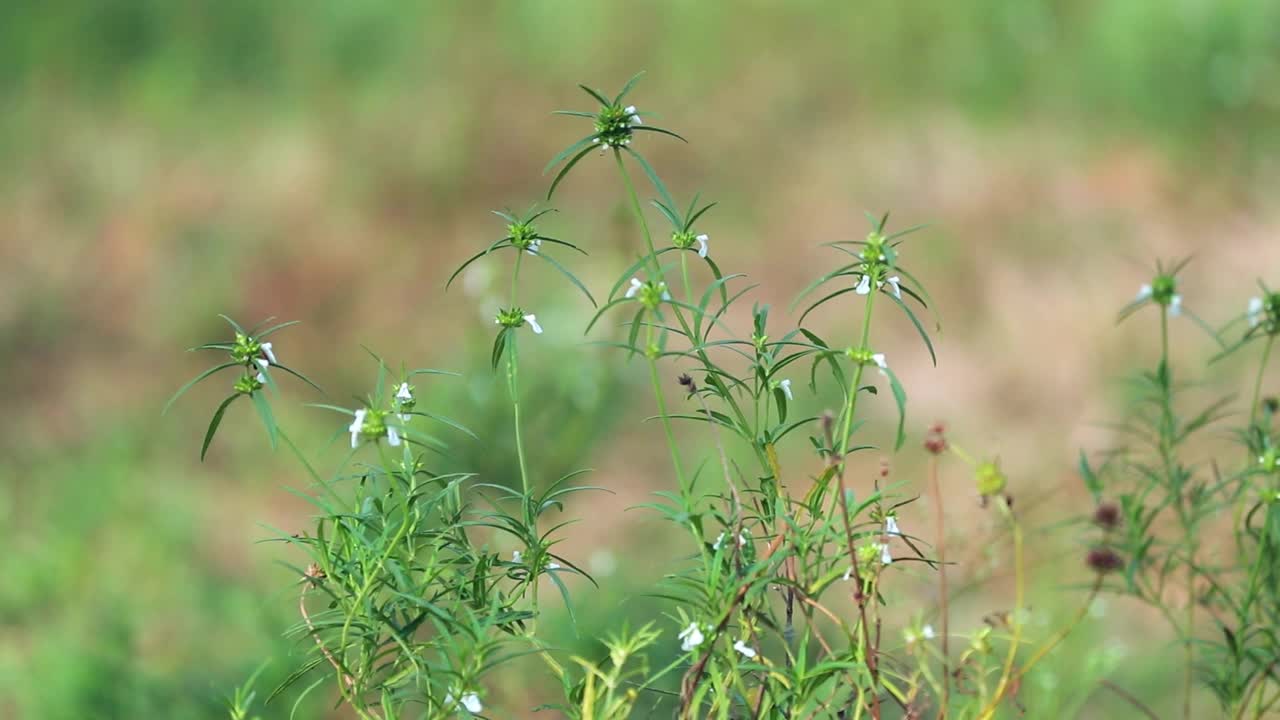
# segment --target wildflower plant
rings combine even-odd
[[[462,423],[434,410],[433,387],[451,373],[427,369],[395,371],[375,353],[372,388],[349,404],[311,404],[329,414],[344,457],[333,472],[324,472],[289,441],[312,484],[301,491],[319,510],[311,530],[275,536],[292,550],[299,618],[289,631],[310,654],[271,699],[290,686],[324,694],[364,720],[510,715],[523,700],[502,695],[504,673],[518,657],[535,657],[552,699],[539,706],[571,718],[626,718],[654,712],[682,718],[901,717],[992,718],[1022,706],[1023,680],[1081,624],[1099,593],[1121,592],[1160,608],[1186,646],[1188,669],[1199,656],[1224,707],[1264,706],[1276,693],[1278,579],[1270,559],[1280,547],[1280,446],[1274,426],[1277,404],[1260,397],[1262,378],[1280,322],[1280,295],[1263,286],[1241,317],[1211,335],[1224,357],[1264,343],[1248,424],[1233,432],[1247,462],[1234,474],[1182,459],[1188,440],[1225,416],[1225,400],[1183,419],[1175,410],[1185,388],[1173,382],[1169,357],[1170,320],[1185,315],[1207,328],[1183,302],[1178,277],[1186,263],[1161,268],[1120,316],[1156,308],[1163,348],[1157,368],[1134,379],[1139,404],[1125,431],[1140,444],[1079,465],[1097,509],[1080,523],[1087,547],[1080,572],[1093,580],[1067,623],[1043,637],[1027,624],[1024,522],[1013,500],[1019,485],[997,458],[967,452],[937,423],[922,442],[934,512],[932,527],[916,509],[911,479],[895,477],[889,455],[908,451],[907,392],[881,342],[886,323],[910,329],[933,365],[938,316],[915,268],[923,261],[910,241],[921,226],[895,229],[888,214],[867,215],[868,227],[824,243],[836,260],[798,295],[794,326],[749,297],[755,288],[742,273],[726,272],[732,244],[712,235],[715,203],[679,203],[645,155],[646,141],[682,137],[630,103],[638,75],[612,97],[582,85],[598,109],[558,113],[589,122],[589,132],[550,160],[548,201],[580,162],[599,154],[612,163],[637,236],[632,257],[599,301],[569,266],[588,257],[583,245],[548,233],[552,209],[497,213],[506,231],[461,262],[444,287],[477,262],[510,272],[510,293],[493,319],[496,330],[488,370],[505,380],[517,478],[477,477],[450,462],[450,445],[478,438]],[[644,368],[669,461],[670,483],[643,506],[678,529],[683,547],[652,594],[666,603],[663,615],[607,633],[594,657],[570,656],[551,644],[541,622],[552,603],[575,619],[570,577],[595,583],[563,543],[577,494],[602,488],[578,484],[585,469],[553,477],[529,457],[521,362],[570,330],[541,322],[522,286],[530,266],[544,263],[595,311],[581,330],[591,341]],[[974,506],[994,517],[998,537],[977,540],[1012,558],[1014,597],[977,627],[952,628],[949,575],[965,569],[948,559],[941,476],[957,463],[970,478]],[[279,362],[270,335],[288,323],[257,332],[230,322],[234,338],[197,347],[230,355],[177,393],[226,368],[243,373],[205,431],[202,459],[231,402],[250,396],[272,440],[284,436],[266,401],[277,369],[311,382]],[[1228,507],[1240,564],[1210,562],[1203,532]],[[919,572],[938,582],[937,602],[908,604],[904,590]],[[232,697],[232,717],[251,717],[252,681]],[[895,420],[882,428],[866,410],[870,401],[891,402]],[[1181,615],[1172,610],[1170,588],[1181,582],[1189,599]],[[632,178],[637,168],[657,196],[646,205]],[[874,471],[854,460],[875,454],[883,459]],[[1202,631],[1212,617],[1225,641]]]

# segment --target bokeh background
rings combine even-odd
[[[247,406],[233,410],[205,463],[197,462],[203,426],[224,389],[217,379],[160,416],[167,396],[204,366],[183,348],[226,335],[219,311],[251,323],[270,315],[304,322],[276,338],[277,352],[340,399],[367,391],[375,374],[362,343],[393,362],[466,371],[465,378],[422,383],[426,402],[478,430],[482,442],[456,441],[457,466],[500,482],[513,472],[503,383],[487,369],[489,289],[506,269],[496,262],[445,294],[444,280],[468,253],[502,235],[490,208],[526,207],[546,194],[543,164],[584,129],[551,109],[590,107],[577,82],[613,90],[639,69],[648,71],[632,100],[692,141],[688,146],[645,135],[642,148],[680,199],[698,191],[721,204],[701,223],[723,268],[750,275],[782,324],[791,298],[835,259],[818,243],[864,235],[863,211],[893,210],[892,226],[930,223],[909,245],[907,260],[932,291],[941,321],[936,370],[906,323],[887,317],[880,343],[909,389],[911,441],[891,465],[910,492],[922,491],[922,430],[941,418],[970,453],[1000,456],[1025,507],[1044,508],[1042,528],[1088,507],[1071,468],[1078,448],[1104,448],[1111,438],[1095,424],[1124,407],[1118,377],[1153,357],[1151,317],[1116,328],[1113,314],[1149,276],[1154,260],[1195,254],[1184,284],[1187,305],[1214,323],[1241,313],[1256,276],[1280,270],[1280,5],[1266,0],[973,0],[969,2],[508,2],[50,0],[0,3],[0,456],[0,716],[23,719],[224,717],[220,699],[267,658],[264,694],[310,649],[281,635],[296,618],[286,551],[258,539],[308,527],[308,507],[284,488],[306,486],[294,459],[271,451]],[[602,577],[602,590],[575,583],[578,631],[553,610],[558,642],[581,653],[620,618],[659,619],[664,606],[641,596],[684,549],[657,517],[632,507],[670,484],[641,369],[583,342],[589,307],[565,284],[542,274],[528,292],[546,330],[530,356],[532,461],[546,479],[583,466],[615,495],[580,496],[565,548]],[[1113,597],[1093,608],[1091,624],[1023,690],[1032,717],[1127,717],[1128,709],[1096,686],[1104,676],[1162,709],[1176,684],[1170,635],[1142,609]],[[636,253],[639,241],[607,163],[586,161],[562,188],[547,229],[593,252],[574,266],[599,296]],[[947,470],[947,512],[970,591],[957,601],[956,629],[1010,606],[1007,556],[959,463]],[[1032,613],[1047,628],[1079,599],[1081,539],[1063,529],[1034,534]],[[280,416],[317,462],[334,462],[332,417],[300,405],[318,397],[296,386]],[[489,705],[514,716],[545,698],[535,673],[489,689]],[[1211,345],[1189,323],[1174,327],[1189,374],[1200,374]],[[904,569],[901,619],[932,604],[927,575]],[[824,335],[847,336],[855,319],[836,309],[812,318]],[[1231,391],[1245,384],[1239,363],[1215,368],[1209,389]],[[928,538],[924,500],[904,514],[909,528]],[[298,710],[302,717],[343,717],[323,698]],[[787,461],[798,469],[809,463],[798,434]],[[264,718],[289,717],[289,696],[262,710]],[[689,430],[689,453],[707,452],[707,438]],[[865,456],[862,477],[870,477],[881,457]],[[830,395],[801,401],[816,413]]]

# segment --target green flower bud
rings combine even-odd
[[[1275,473],[1280,466],[1280,449],[1272,447],[1266,450],[1258,459],[1261,469],[1267,473]]]
[[[993,496],[1002,492],[1007,484],[1007,477],[1000,469],[997,463],[993,461],[984,461],[978,465],[975,471],[975,481],[979,494],[985,497]]]
[[[250,374],[246,374],[237,380],[233,388],[236,392],[247,395],[250,395],[263,386],[256,375]]]

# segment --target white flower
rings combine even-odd
[[[923,626],[921,634],[923,638],[930,640],[935,639],[935,633],[934,629],[931,625],[927,624]]]
[[[902,536],[895,515],[888,515],[885,519],[885,531],[886,535],[895,536]]]
[[[886,281],[891,287],[891,291],[895,298],[901,299],[900,277],[895,275],[896,276],[889,277]]]
[[[278,364],[276,357],[273,351],[273,345],[271,342],[261,343],[260,347],[261,351],[266,355],[271,364]]]
[[[709,237],[707,234],[700,234],[695,237],[695,239],[699,244],[700,248],[698,252],[699,257],[706,258],[708,254],[709,249],[708,245]]]
[[[688,652],[700,645],[705,640],[704,636],[696,623],[691,622],[687,627],[678,634],[678,638],[682,640],[681,648],[683,652]]]
[[[395,399],[400,403],[408,402],[414,400],[409,384],[406,382],[402,382],[399,387],[395,395]],[[401,421],[407,423],[409,420],[409,414],[402,412],[397,414]]]
[[[1135,299],[1135,302],[1144,300],[1150,298],[1152,295],[1153,290],[1151,284],[1143,284],[1140,289]]]
[[[842,575],[842,580],[847,581],[851,579],[853,571],[852,566]]]
[[[513,550],[512,554],[512,558],[511,562],[518,564],[522,563],[522,555],[521,551],[517,550]]]
[[[1170,316],[1177,316],[1181,315],[1182,309],[1182,296],[1179,294],[1174,294],[1171,299],[1168,310]]]
[[[351,446],[353,449],[358,447],[359,436],[362,430],[365,419],[367,413],[367,409],[362,408],[355,411],[354,418],[348,429],[351,436]]]
[[[793,394],[791,388],[791,379],[784,379],[778,383],[778,388],[781,389],[788,401],[793,400]]]
[[[870,277],[868,274],[863,274],[858,284],[855,289],[855,292],[859,295],[867,295],[871,292]]]
[[[469,712],[473,714],[477,714],[484,710],[476,692],[468,692],[464,693],[459,701],[455,699],[452,691],[446,693],[444,704],[446,708],[451,708],[458,702]]]
[[[1264,307],[1263,299],[1259,297],[1254,297],[1249,300],[1247,315],[1250,329],[1256,327],[1261,323]]]
[[[638,292],[643,288],[643,283],[638,278],[634,277],[630,280],[630,286],[624,296],[629,299],[635,297]]]
[[[743,547],[750,541],[745,530],[741,530],[738,535],[738,546]],[[713,550],[720,550],[726,533],[721,531],[713,545]]]
[[[742,640],[737,640],[733,646],[734,649],[748,659],[753,659],[757,656],[757,652]]]
[[[629,122],[634,125],[638,125],[643,124],[641,117],[639,115],[635,106],[632,105],[625,108],[624,111],[628,117]]]
[[[388,423],[387,428],[387,434],[388,444],[393,447],[397,447],[401,445],[401,438],[396,428]]]
[[[266,376],[263,372],[259,372],[256,376],[256,380],[261,384],[265,384],[267,380]]]
[[[523,315],[523,318],[531,327],[535,334],[542,334],[543,330],[537,321],[536,315],[532,314]]]
[[[885,355],[882,353],[876,353],[871,356],[871,360],[878,366],[879,372],[883,375],[887,375],[886,371],[887,369],[887,364],[885,360]]]
[[[555,562],[548,562],[546,566],[546,570],[557,570],[561,569],[561,565]]]
[[[892,564],[893,560],[888,543],[880,543],[881,557],[881,563],[886,566]]]
[[[526,249],[527,254],[537,255],[540,249],[542,242],[541,238],[535,238],[529,242],[529,244]]]

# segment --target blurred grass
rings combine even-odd
[[[915,425],[943,413],[1038,484],[1035,493],[1061,493],[1071,449],[1062,440],[1117,399],[1099,380],[1131,363],[1135,346],[1109,331],[1110,312],[1143,277],[1118,258],[1210,249],[1205,272],[1233,277],[1277,265],[1276,151],[1280,132],[1280,5],[1262,0],[1083,2],[980,0],[966,3],[656,2],[644,4],[191,1],[0,3],[0,385],[14,410],[0,418],[0,537],[11,550],[0,563],[0,716],[23,718],[221,718],[216,700],[269,656],[274,680],[307,648],[281,639],[293,603],[275,546],[250,545],[272,526],[305,524],[307,509],[279,488],[301,483],[287,457],[266,457],[252,424],[227,429],[206,467],[192,463],[212,389],[191,395],[169,418],[157,418],[166,394],[200,368],[179,350],[223,332],[214,312],[305,319],[281,347],[340,398],[362,391],[371,374],[358,342],[415,365],[482,369],[489,329],[473,305],[486,303],[488,280],[445,296],[440,287],[455,262],[501,229],[484,211],[541,197],[541,166],[576,130],[546,112],[580,102],[573,83],[613,86],[641,67],[650,72],[637,97],[694,140],[690,149],[654,144],[653,156],[679,193],[703,187],[724,204],[712,216],[713,249],[766,283],[765,300],[784,304],[823,259],[817,241],[861,232],[860,209],[901,208],[904,223],[939,222],[918,244],[916,260],[943,306],[942,376],[904,363]],[[596,497],[573,546],[608,551],[605,591],[580,588],[580,636],[560,620],[561,643],[589,653],[593,634],[616,621],[619,602],[634,619],[651,619],[659,606],[638,598],[663,567],[661,523],[626,507],[642,501],[664,473],[644,401],[628,402],[635,373],[577,343],[584,310],[563,292],[537,299],[549,331],[533,397],[534,463],[550,477],[590,464],[617,495]],[[588,283],[600,289],[624,263],[633,239],[611,191],[586,169],[566,190],[555,232],[592,241]],[[433,390],[433,401],[480,432],[485,444],[458,443],[457,466],[499,481],[510,472],[502,387],[481,370]],[[1158,699],[1165,685],[1139,632],[1129,649],[1144,659],[1101,670],[1143,697]],[[1098,637],[1082,639],[1056,668],[1082,667],[1100,651]],[[998,581],[967,610],[972,625],[1004,598]],[[905,327],[886,339],[899,359],[919,354]],[[293,424],[322,439],[333,429],[299,410]],[[1091,698],[1086,716],[1115,717],[1113,699]],[[1056,688],[1092,692],[1091,680],[1066,673]],[[964,528],[971,513],[962,487],[951,515]],[[516,707],[533,686],[506,689]],[[1016,348],[1048,348],[1032,364]],[[273,704],[266,717],[287,717],[288,702]],[[1060,576],[1048,574],[1041,595],[1051,596]]]

